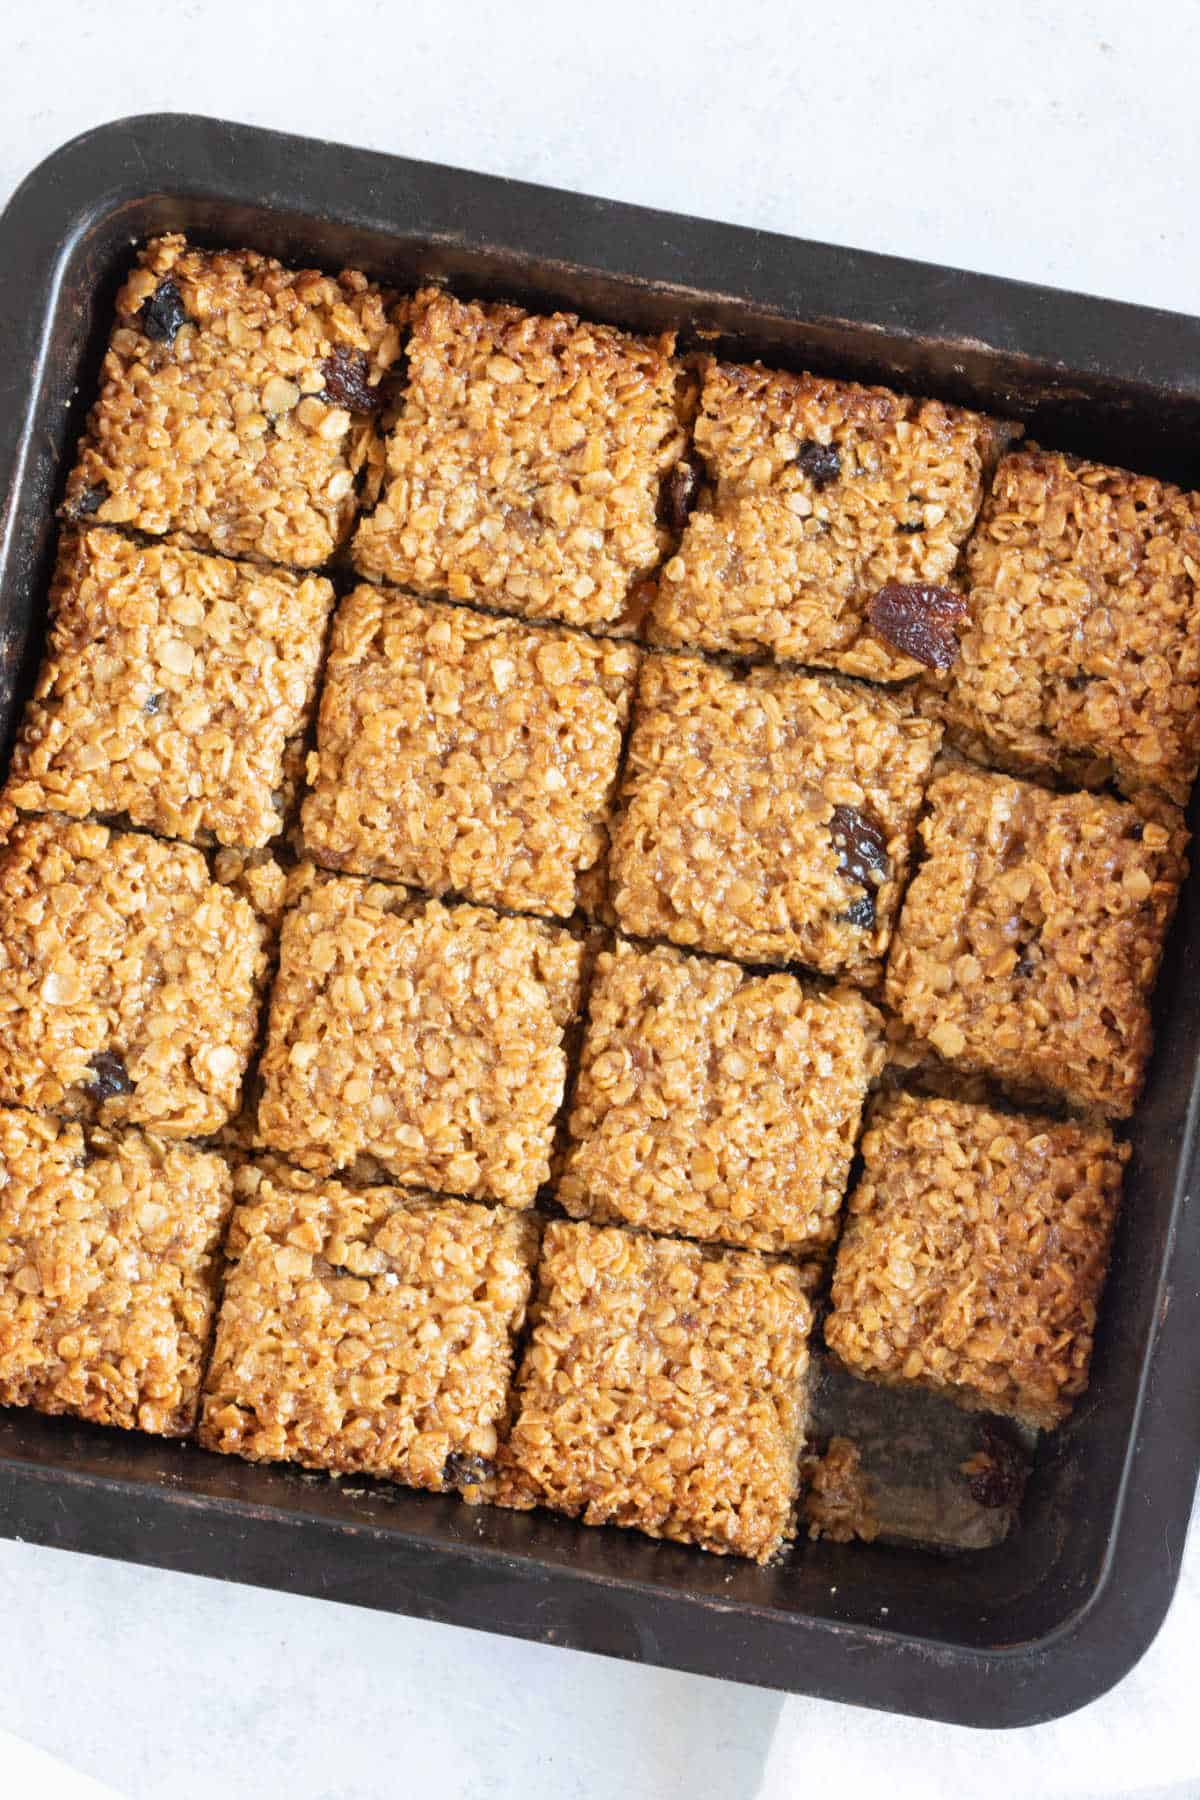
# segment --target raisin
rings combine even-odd
[[[1028,978],[1034,973],[1035,963],[1026,954],[1021,954],[1014,967],[1013,973],[1016,978]]]
[[[81,518],[93,516],[110,496],[106,486],[97,484],[87,487],[70,502],[66,510],[72,518]]]
[[[660,513],[663,524],[677,537],[682,534],[695,507],[701,484],[701,472],[695,462],[685,458],[675,465],[667,477],[661,490]]]
[[[112,1097],[130,1094],[134,1091],[134,1084],[129,1075],[123,1058],[118,1052],[102,1051],[95,1054],[90,1061],[91,1078],[89,1086],[101,1101]]]
[[[876,903],[872,875],[887,876],[890,869],[885,828],[875,815],[847,805],[836,805],[830,821],[830,835],[837,851],[839,869],[848,879],[863,886],[867,891],[857,898],[838,916],[841,921],[863,929],[872,929],[876,921]]]
[[[1020,1499],[1028,1474],[1027,1461],[1021,1449],[992,1424],[983,1426],[983,1440],[979,1453],[971,1462],[982,1465],[969,1470],[968,1484],[972,1497],[978,1505],[991,1509],[1012,1506]]]
[[[482,1485],[495,1476],[496,1464],[489,1459],[477,1454],[461,1452],[452,1452],[447,1457],[443,1466],[443,1481],[447,1487],[465,1487]]]
[[[319,397],[327,404],[344,408],[352,412],[373,413],[383,405],[383,395],[379,386],[371,386],[368,380],[369,364],[365,353],[338,345],[320,367],[326,386]]]
[[[1138,820],[1129,827],[1128,835],[1131,840],[1135,842],[1142,842],[1144,835],[1144,823]]]
[[[161,692],[152,692],[146,699],[143,704],[142,710],[145,715],[150,716],[157,714],[160,709],[164,697]]]
[[[856,900],[838,916],[841,921],[866,930],[872,929],[876,921],[876,907],[874,893],[870,892]]]
[[[821,492],[839,478],[841,471],[840,455],[836,446],[822,444],[816,440],[806,439],[800,443],[794,459],[801,472],[807,477],[816,491]]]
[[[143,304],[137,314],[144,336],[170,347],[182,325],[189,321],[179,289],[171,277],[161,280],[154,292]]]
[[[958,653],[959,641],[954,626],[967,617],[967,604],[963,597],[949,588],[930,584],[905,584],[891,583],[880,588],[867,604],[867,617],[875,632],[897,650],[930,668],[943,672],[951,667]]]
[[[830,823],[830,833],[839,855],[839,868],[851,880],[868,887],[872,873],[886,877],[889,870],[886,830],[875,815],[847,805],[835,805]]]

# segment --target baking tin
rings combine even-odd
[[[781,1566],[763,1569],[608,1530],[586,1530],[546,1513],[514,1514],[392,1488],[340,1484],[20,1411],[0,1412],[0,1531],[11,1537],[289,1590],[795,1691],[975,1725],[1015,1726],[1060,1716],[1103,1692],[1132,1666],[1158,1630],[1175,1586],[1200,1454],[1200,1212],[1187,1200],[1196,1178],[1195,1123],[1200,1085],[1200,875],[1186,885],[1159,990],[1157,1054],[1133,1133],[1133,1158],[1088,1394],[1069,1423],[1041,1446],[1017,1529],[998,1547],[948,1554],[884,1545],[801,1545]],[[136,241],[167,229],[334,270],[351,263],[396,286],[435,276],[467,293],[569,307],[637,329],[675,325],[738,356],[880,381],[1023,419],[1037,440],[1200,486],[1200,320],[682,217],[195,117],[157,114],[103,126],[67,144],[27,178],[0,221],[0,721],[7,743],[40,650],[56,505],[96,378],[115,293]]]

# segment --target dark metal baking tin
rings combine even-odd
[[[1196,1176],[1195,1125],[1200,1059],[1200,878],[1189,881],[1160,987],[1159,1047],[1134,1135],[1127,1194],[1088,1395],[1069,1424],[1042,1446],[1018,1528],[1000,1548],[941,1557],[911,1548],[807,1545],[767,1570],[541,1514],[516,1515],[398,1490],[354,1489],[130,1435],[10,1411],[0,1415],[0,1530],[9,1536],[341,1600],[786,1689],[975,1725],[1008,1726],[1052,1719],[1099,1695],[1130,1668],[1157,1632],[1176,1582],[1200,1451],[1200,1211],[1185,1203]],[[1024,418],[1037,438],[1200,486],[1200,320],[556,192],[200,118],[161,114],[106,125],[66,145],[26,179],[0,223],[0,724],[7,737],[40,645],[56,500],[96,376],[115,291],[136,240],[167,229],[336,269],[351,263],[397,285],[436,275],[468,292],[565,305],[631,326],[714,332],[738,355],[876,379]]]

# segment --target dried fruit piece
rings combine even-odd
[[[179,330],[188,320],[179,289],[171,277],[161,280],[154,292],[139,309],[137,317],[144,335],[154,341],[170,346]]]
[[[81,518],[93,516],[110,496],[107,488],[102,485],[92,485],[85,489],[71,501],[66,510],[72,518]]]
[[[443,1481],[447,1487],[462,1487],[479,1486],[491,1480],[496,1475],[496,1465],[489,1459],[477,1454],[462,1452],[452,1452],[447,1457],[443,1466]]]
[[[839,868],[848,879],[862,885],[867,891],[838,916],[842,921],[864,929],[872,929],[877,921],[873,875],[886,878],[890,870],[885,829],[875,814],[847,805],[836,805],[830,823],[830,834],[839,854]]]
[[[684,457],[669,473],[662,487],[660,509],[663,524],[675,535],[681,535],[695,506],[702,482],[702,472],[695,461]]]
[[[1028,1460],[1021,1448],[992,1423],[984,1423],[983,1440],[979,1451],[961,1465],[961,1471],[967,1478],[972,1497],[979,1506],[992,1509],[1015,1505],[1021,1498],[1028,1476]]]
[[[872,929],[876,921],[876,908],[873,891],[854,901],[839,917],[842,921],[865,929]]]
[[[362,352],[338,345],[320,367],[326,386],[320,398],[327,403],[353,412],[370,413],[377,411],[383,405],[383,395],[380,386],[372,386],[368,381],[369,367],[367,356]]]
[[[809,480],[816,491],[821,492],[839,478],[841,471],[840,453],[835,445],[825,445],[814,439],[806,439],[801,442],[795,457],[796,464]]]
[[[955,626],[966,618],[968,610],[966,600],[952,589],[932,584],[908,584],[890,583],[880,588],[867,604],[867,617],[875,632],[895,649],[930,668],[943,672],[950,668],[958,654],[959,642]]]
[[[135,1086],[129,1075],[123,1058],[120,1054],[110,1051],[102,1051],[95,1054],[90,1060],[91,1079],[89,1085],[94,1093],[102,1100],[132,1093]]]
[[[830,823],[830,834],[839,853],[839,867],[850,879],[868,887],[872,886],[871,875],[877,874],[886,879],[889,869],[886,831],[880,820],[872,813],[847,805],[836,805]]]
[[[142,710],[145,715],[150,716],[157,714],[160,709],[164,695],[160,692],[152,692],[146,699],[143,704]]]

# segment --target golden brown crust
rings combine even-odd
[[[0,1107],[0,1402],[168,1436],[187,1436],[195,1422],[203,1361],[207,1352],[220,1267],[219,1244],[233,1202],[229,1170],[218,1156],[130,1132],[118,1136],[96,1133],[88,1155],[80,1126]]]
[[[500,1454],[509,1504],[544,1503],[593,1525],[611,1523],[765,1562],[792,1534],[807,1397],[807,1341],[812,1315],[800,1270],[747,1252],[706,1253],[697,1246],[581,1224],[550,1223],[543,1239],[532,1334],[518,1380],[515,1421]]]
[[[339,606],[320,709],[318,749],[309,759],[310,794],[302,809],[305,850],[324,866],[404,881],[438,894],[452,893],[514,910],[569,916],[575,910],[577,878],[596,864],[606,845],[604,822],[614,786],[637,665],[635,649],[568,632],[523,626],[361,585]]]
[[[802,962],[822,972],[869,980],[877,975],[902,887],[923,787],[941,732],[885,694],[824,679],[756,671],[743,680],[698,659],[656,655],[643,665],[610,865],[610,900],[624,930],[754,962]],[[858,809],[876,819],[886,845],[886,870],[872,869],[864,884],[847,874],[832,828],[836,806]]]
[[[534,1218],[382,1187],[355,1190],[267,1162],[239,1170],[224,1295],[205,1395],[200,1441],[208,1448],[261,1461],[290,1460],[314,1469],[375,1474],[434,1491],[463,1490],[476,1499],[486,1491],[507,1408],[516,1334],[523,1323],[538,1245]]]
[[[778,656],[877,680],[897,680],[918,674],[921,666],[874,633],[865,617],[866,601],[887,582],[946,584],[979,508],[986,473],[1020,429],[950,406],[818,377],[708,361],[694,437],[714,486],[688,523],[677,554],[665,565],[651,616],[651,638],[664,645],[742,652],[766,649]],[[806,446],[824,453],[806,468]]]
[[[971,621],[949,680],[932,686],[930,705],[946,719],[954,739],[985,761],[1025,773],[1055,775],[1075,785],[1097,786],[1114,779],[1126,793],[1154,787],[1185,804],[1200,762],[1200,498],[1150,478],[1033,447],[1003,459],[967,552]]]
[[[331,876],[315,881],[284,918],[262,1073],[259,1129],[264,1143],[306,1168],[328,1174],[367,1154],[399,1182],[527,1207],[549,1175],[553,1126],[566,1084],[564,1034],[577,1006],[583,947],[566,933],[536,921],[412,898],[402,890]]]
[[[914,1384],[940,1391],[964,1407],[1010,1414],[1032,1426],[1051,1427],[1063,1419],[1086,1386],[1098,1300],[1104,1281],[1127,1147],[1116,1144],[1108,1128],[997,1112],[963,1103],[897,1094],[879,1101],[863,1139],[864,1174],[852,1197],[833,1277],[833,1310],[824,1327],[827,1344],[854,1373],[888,1384]]]
[[[937,778],[929,788],[930,811],[920,827],[927,854],[906,895],[888,964],[885,997],[912,1030],[950,1063],[1118,1117],[1128,1116],[1136,1104],[1151,1046],[1150,998],[1186,864],[1187,831],[1181,814],[1170,803],[1147,795],[1130,804],[1091,794],[1057,795],[1004,776],[960,772]]]
[[[600,955],[590,992],[581,1067],[569,1122],[571,1145],[554,1196],[572,1216],[766,1250],[810,1254],[827,1248],[834,1240],[867,1087],[883,1063],[879,1015],[857,992],[809,990],[787,974],[748,979],[736,965],[621,944]]]
[[[68,489],[49,649],[0,807],[0,1397],[164,1433],[193,1427],[234,1166],[242,1197],[202,1437],[216,1450],[534,1506],[767,1560],[794,1531],[813,1301],[837,1233],[861,1109],[882,1060],[879,1015],[856,988],[887,988],[894,1083],[867,1133],[866,1170],[841,1248],[829,1340],[855,1372],[1053,1425],[1083,1389],[1125,1154],[1105,1128],[1005,1112],[1009,1099],[1128,1115],[1150,1051],[1149,999],[1185,865],[1181,801],[1200,765],[1200,494],[1041,450],[1004,456],[1019,430],[961,409],[832,380],[674,356],[674,340],[425,291],[410,306],[358,276],[289,271],[253,252],[202,252],[175,235],[147,244],[120,295],[99,396]],[[867,605],[886,583],[967,586],[973,613],[942,591],[948,677],[937,678],[873,627]],[[809,1530],[839,1539],[874,1529],[853,1447],[838,1439],[810,1468]],[[359,586],[339,608],[315,749],[308,732],[332,585],[263,564],[315,569],[347,545],[358,569],[416,593]],[[1066,786],[1122,785],[1130,805],[934,762],[947,721],[962,753]],[[556,1177],[552,1197],[575,1221],[547,1229],[533,1339],[513,1384],[539,1226],[530,1208]],[[583,1037],[573,1028],[600,939],[543,922],[577,913],[630,936],[599,957]],[[901,907],[924,802],[926,858]],[[280,966],[268,1021],[258,1011],[277,937]],[[137,1122],[198,1148],[106,1131]],[[406,393],[391,385],[411,319]],[[83,822],[95,814],[178,842]],[[797,980],[799,964],[854,986]],[[568,1064],[583,1045],[567,1121]]]
[[[116,322],[103,370],[103,385],[67,489],[66,512],[159,535],[172,532],[187,545],[309,568],[326,561],[348,534],[356,508],[355,477],[365,466],[375,429],[372,414],[327,400],[330,360],[344,354],[370,388],[378,385],[400,353],[400,316],[392,298],[352,271],[335,279],[313,270],[291,271],[255,251],[211,252],[189,247],[183,237],[170,234],[147,243],[117,299]],[[166,281],[172,282],[185,318],[173,335],[147,335],[145,307]]]
[[[265,929],[248,902],[211,880],[204,858],[196,849],[88,823],[49,817],[15,821],[0,842],[0,1101],[118,1124],[139,1124],[173,1137],[195,1137],[218,1128],[234,1113],[257,1028],[260,992],[266,971]]]
[[[266,845],[281,829],[287,788],[285,760],[288,741],[303,731],[313,702],[326,621],[333,604],[333,585],[321,578],[292,576],[160,544],[142,545],[111,531],[95,530],[63,539],[56,570],[48,648],[13,756],[5,797],[24,810],[117,816],[171,838],[256,848]]]
[[[386,485],[379,506],[358,528],[352,556],[361,575],[408,586],[418,593],[479,602],[502,611],[589,627],[628,628],[631,596],[639,579],[656,564],[668,541],[656,517],[660,482],[684,448],[673,334],[645,340],[562,313],[541,318],[511,306],[463,302],[430,288],[414,299],[405,400],[388,438]]]

